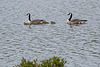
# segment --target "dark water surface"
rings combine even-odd
[[[51,57],[56,56],[63,58],[69,62],[65,64],[65,67],[100,67],[100,0],[1,0],[0,3],[0,67],[11,67],[20,63],[22,58],[23,57],[24,57],[28,60],[33,60],[37,58],[39,61],[45,59],[47,59]],[[31,25],[32,29],[29,29],[28,26],[24,26],[24,24],[23,23],[28,21],[28,17],[26,15],[27,13],[31,13],[32,15],[32,19],[44,19],[49,22],[51,21],[55,21],[57,23],[53,25],[50,24],[44,25]],[[69,17],[67,14],[70,12],[74,13],[73,14],[73,18],[84,19],[89,20],[85,24],[77,26],[73,26],[71,29],[67,23],[66,25],[66,21]]]

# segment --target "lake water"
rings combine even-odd
[[[47,59],[51,57],[56,56],[63,58],[68,61],[65,65],[65,67],[100,67],[100,0],[53,0],[55,1],[51,0],[1,0],[0,3],[0,67],[13,67],[14,65],[18,65],[21,61],[22,57],[26,58],[27,60],[31,60],[31,61],[37,58],[39,62],[40,61],[44,59]],[[29,29],[29,26],[23,24],[28,21],[28,16],[25,14],[30,13],[31,13],[32,19],[44,19],[49,22],[51,21],[55,21],[57,23],[52,25],[51,24],[41,25],[31,25],[31,28],[33,29]],[[73,18],[89,20],[86,23],[86,24],[70,27],[66,22],[66,20],[70,17],[67,15],[69,12],[73,13]]]

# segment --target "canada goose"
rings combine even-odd
[[[31,17],[30,13],[26,14],[28,15],[28,18],[29,28],[31,28],[30,25],[33,24],[42,24],[46,21],[42,20],[38,20],[40,19],[33,20],[31,21],[30,17],[31,19],[30,15]]]
[[[67,14],[71,16],[70,17],[67,21],[68,24],[82,24],[88,20],[84,20],[76,19],[71,20],[72,16],[72,13]]]

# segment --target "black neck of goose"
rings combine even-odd
[[[69,20],[70,21],[71,21],[72,15],[71,13]]]
[[[31,21],[30,17],[31,18],[29,13],[29,22],[30,21]]]

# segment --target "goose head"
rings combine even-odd
[[[67,14],[70,15],[72,15],[72,13]]]
[[[71,17],[66,21],[71,21],[72,17],[72,13],[67,14]]]
[[[30,13],[27,13],[27,15],[30,15]]]
[[[28,22],[32,21],[31,20],[31,18],[30,13],[27,13],[28,17]]]

